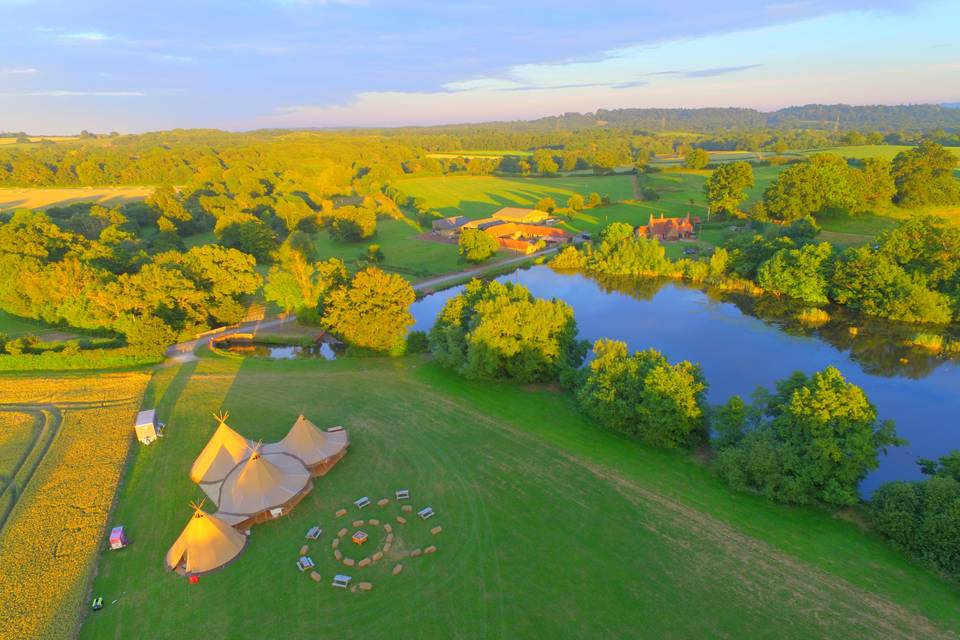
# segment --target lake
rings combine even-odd
[[[573,306],[581,337],[591,341],[603,337],[622,340],[635,350],[653,348],[664,353],[670,361],[687,360],[700,363],[709,384],[709,401],[717,405],[736,393],[746,399],[757,386],[770,386],[799,369],[809,374],[831,365],[864,390],[882,418],[895,420],[898,434],[911,442],[881,457],[881,466],[865,480],[860,489],[867,496],[881,483],[897,479],[918,479],[922,477],[914,461],[919,457],[934,458],[960,447],[960,368],[956,360],[946,360],[902,345],[902,339],[917,330],[880,322],[857,319],[858,335],[849,332],[850,320],[833,322],[816,330],[803,327],[779,310],[775,300],[713,294],[672,281],[651,280],[624,285],[601,283],[580,274],[558,273],[545,266],[537,266],[497,278],[525,285],[536,297],[558,297]],[[428,331],[445,301],[461,291],[461,286],[424,297],[412,306],[416,330]]]

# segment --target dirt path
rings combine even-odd
[[[426,291],[474,277],[479,276],[502,267],[520,263],[542,256],[550,255],[555,252],[557,248],[549,248],[527,255],[521,255],[496,262],[458,272],[433,277],[413,285],[415,291]]]

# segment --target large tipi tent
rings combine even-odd
[[[288,433],[280,442],[264,446],[264,453],[284,453],[297,457],[315,475],[323,475],[338,461],[345,455],[349,442],[347,432],[339,426],[326,431],[321,430],[301,413]]]
[[[216,516],[202,511],[202,505],[193,505],[194,513],[180,535],[166,554],[165,563],[167,568],[182,574],[200,574],[214,570],[228,563],[242,552],[248,540],[247,536],[239,532]]]
[[[218,505],[221,512],[232,515],[243,515],[254,518],[263,513],[276,509],[288,510],[312,489],[311,474],[299,460],[286,454],[265,455],[255,449],[248,459],[233,470],[224,481],[220,489]]]

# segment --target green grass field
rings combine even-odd
[[[133,543],[127,550],[103,553],[93,593],[103,596],[108,607],[87,617],[80,638],[181,638],[185,629],[200,637],[256,638],[281,633],[286,637],[417,638],[635,637],[938,638],[960,628],[960,595],[952,586],[913,565],[850,522],[821,511],[780,507],[755,496],[732,493],[692,457],[653,450],[594,426],[577,413],[568,396],[541,389],[466,381],[418,357],[399,359],[346,359],[330,362],[207,359],[159,371],[144,402],[159,400],[159,414],[168,424],[165,440],[134,452],[111,522],[125,524]],[[281,437],[301,410],[321,425],[343,424],[350,432],[350,453],[287,518],[255,527],[246,551],[232,564],[192,585],[163,569],[163,556],[190,516],[188,502],[202,495],[186,474],[214,427],[211,412],[229,409],[234,427],[249,437],[269,441]],[[360,496],[384,497],[399,487],[411,488],[414,506],[432,505],[444,533],[433,539],[421,528],[398,533],[402,546],[439,545],[436,555],[404,560],[404,573],[391,577],[388,565],[348,570],[331,559],[330,537],[342,524],[332,513]],[[305,531],[320,522],[326,533],[310,550],[324,581],[317,585],[293,566]],[[336,571],[375,583],[371,593],[335,591],[328,583]],[[361,517],[377,517],[374,505]]]
[[[553,197],[559,206],[565,206],[566,200],[575,193],[586,196],[595,191],[616,201],[632,199],[634,195],[632,176],[595,176],[589,175],[552,178],[506,178],[486,176],[448,176],[405,179],[396,183],[398,189],[409,196],[423,198],[428,204],[445,216],[460,215],[476,218],[487,216],[505,206],[533,207],[544,196]]]
[[[811,155],[819,153],[830,153],[842,156],[847,158],[860,159],[871,157],[877,157],[891,160],[900,152],[913,148],[911,145],[856,145],[854,146],[843,146],[803,150],[794,153],[806,155]],[[960,158],[960,147],[946,147],[948,151]]]

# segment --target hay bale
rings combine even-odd
[[[346,508],[341,508],[335,512],[335,517],[338,518],[345,516],[348,513]]]
[[[436,552],[437,551],[437,547],[435,545],[431,545],[424,549],[424,554],[431,554]]]
[[[337,534],[339,538],[343,537],[347,534],[348,530],[347,528],[341,528]]]
[[[352,522],[352,526],[355,528],[360,527],[364,525],[364,520],[357,520]]]
[[[314,581],[319,583],[322,579],[320,574],[319,573],[315,571],[311,571],[310,576]]]
[[[334,556],[337,561],[338,561],[342,560],[343,556],[342,552],[338,549],[337,548],[334,552]]]
[[[410,553],[410,557],[416,557],[420,556],[423,552],[420,548],[415,548],[417,549],[413,549]]]
[[[403,511],[409,513],[413,511],[413,509],[412,505],[403,505],[402,510]]]
[[[389,553],[391,548],[392,548],[392,544],[388,542],[384,545],[383,549],[383,553]]]
[[[345,566],[350,567],[351,567],[355,566],[356,562],[354,559],[350,558],[343,558],[342,562]]]
[[[397,516],[397,518],[396,519],[399,524],[406,524],[406,520],[405,518],[401,516]]]
[[[367,521],[370,526],[379,526],[380,524],[380,520],[378,519],[371,519]]]
[[[338,538],[334,538],[331,544],[331,545],[333,549],[337,549],[339,545],[340,539]]]
[[[372,563],[371,562],[370,558],[362,558],[357,565],[360,568],[368,566]]]
[[[442,532],[442,528],[441,526],[438,526],[434,527],[430,530],[432,535],[437,535]]]
[[[360,591],[368,591],[372,590],[373,586],[373,584],[369,582],[361,582],[357,585]]]
[[[394,534],[391,533],[386,536],[385,541],[388,543],[392,543],[392,542],[394,538]]]
[[[350,590],[352,593],[356,593],[357,591],[357,586],[352,586],[351,585]]]
[[[388,498],[381,498],[377,503],[378,507],[383,507],[390,503]]]
[[[393,576],[398,575],[403,569],[403,564],[399,563],[393,568],[392,573]]]
[[[384,554],[382,551],[376,551],[371,557],[372,562],[376,562],[382,559]]]
[[[388,523],[387,523],[385,524],[384,525],[384,529],[388,534],[392,532],[392,525]]]
[[[299,553],[299,557],[306,556],[309,550],[309,549],[308,545],[304,545],[300,548]]]

